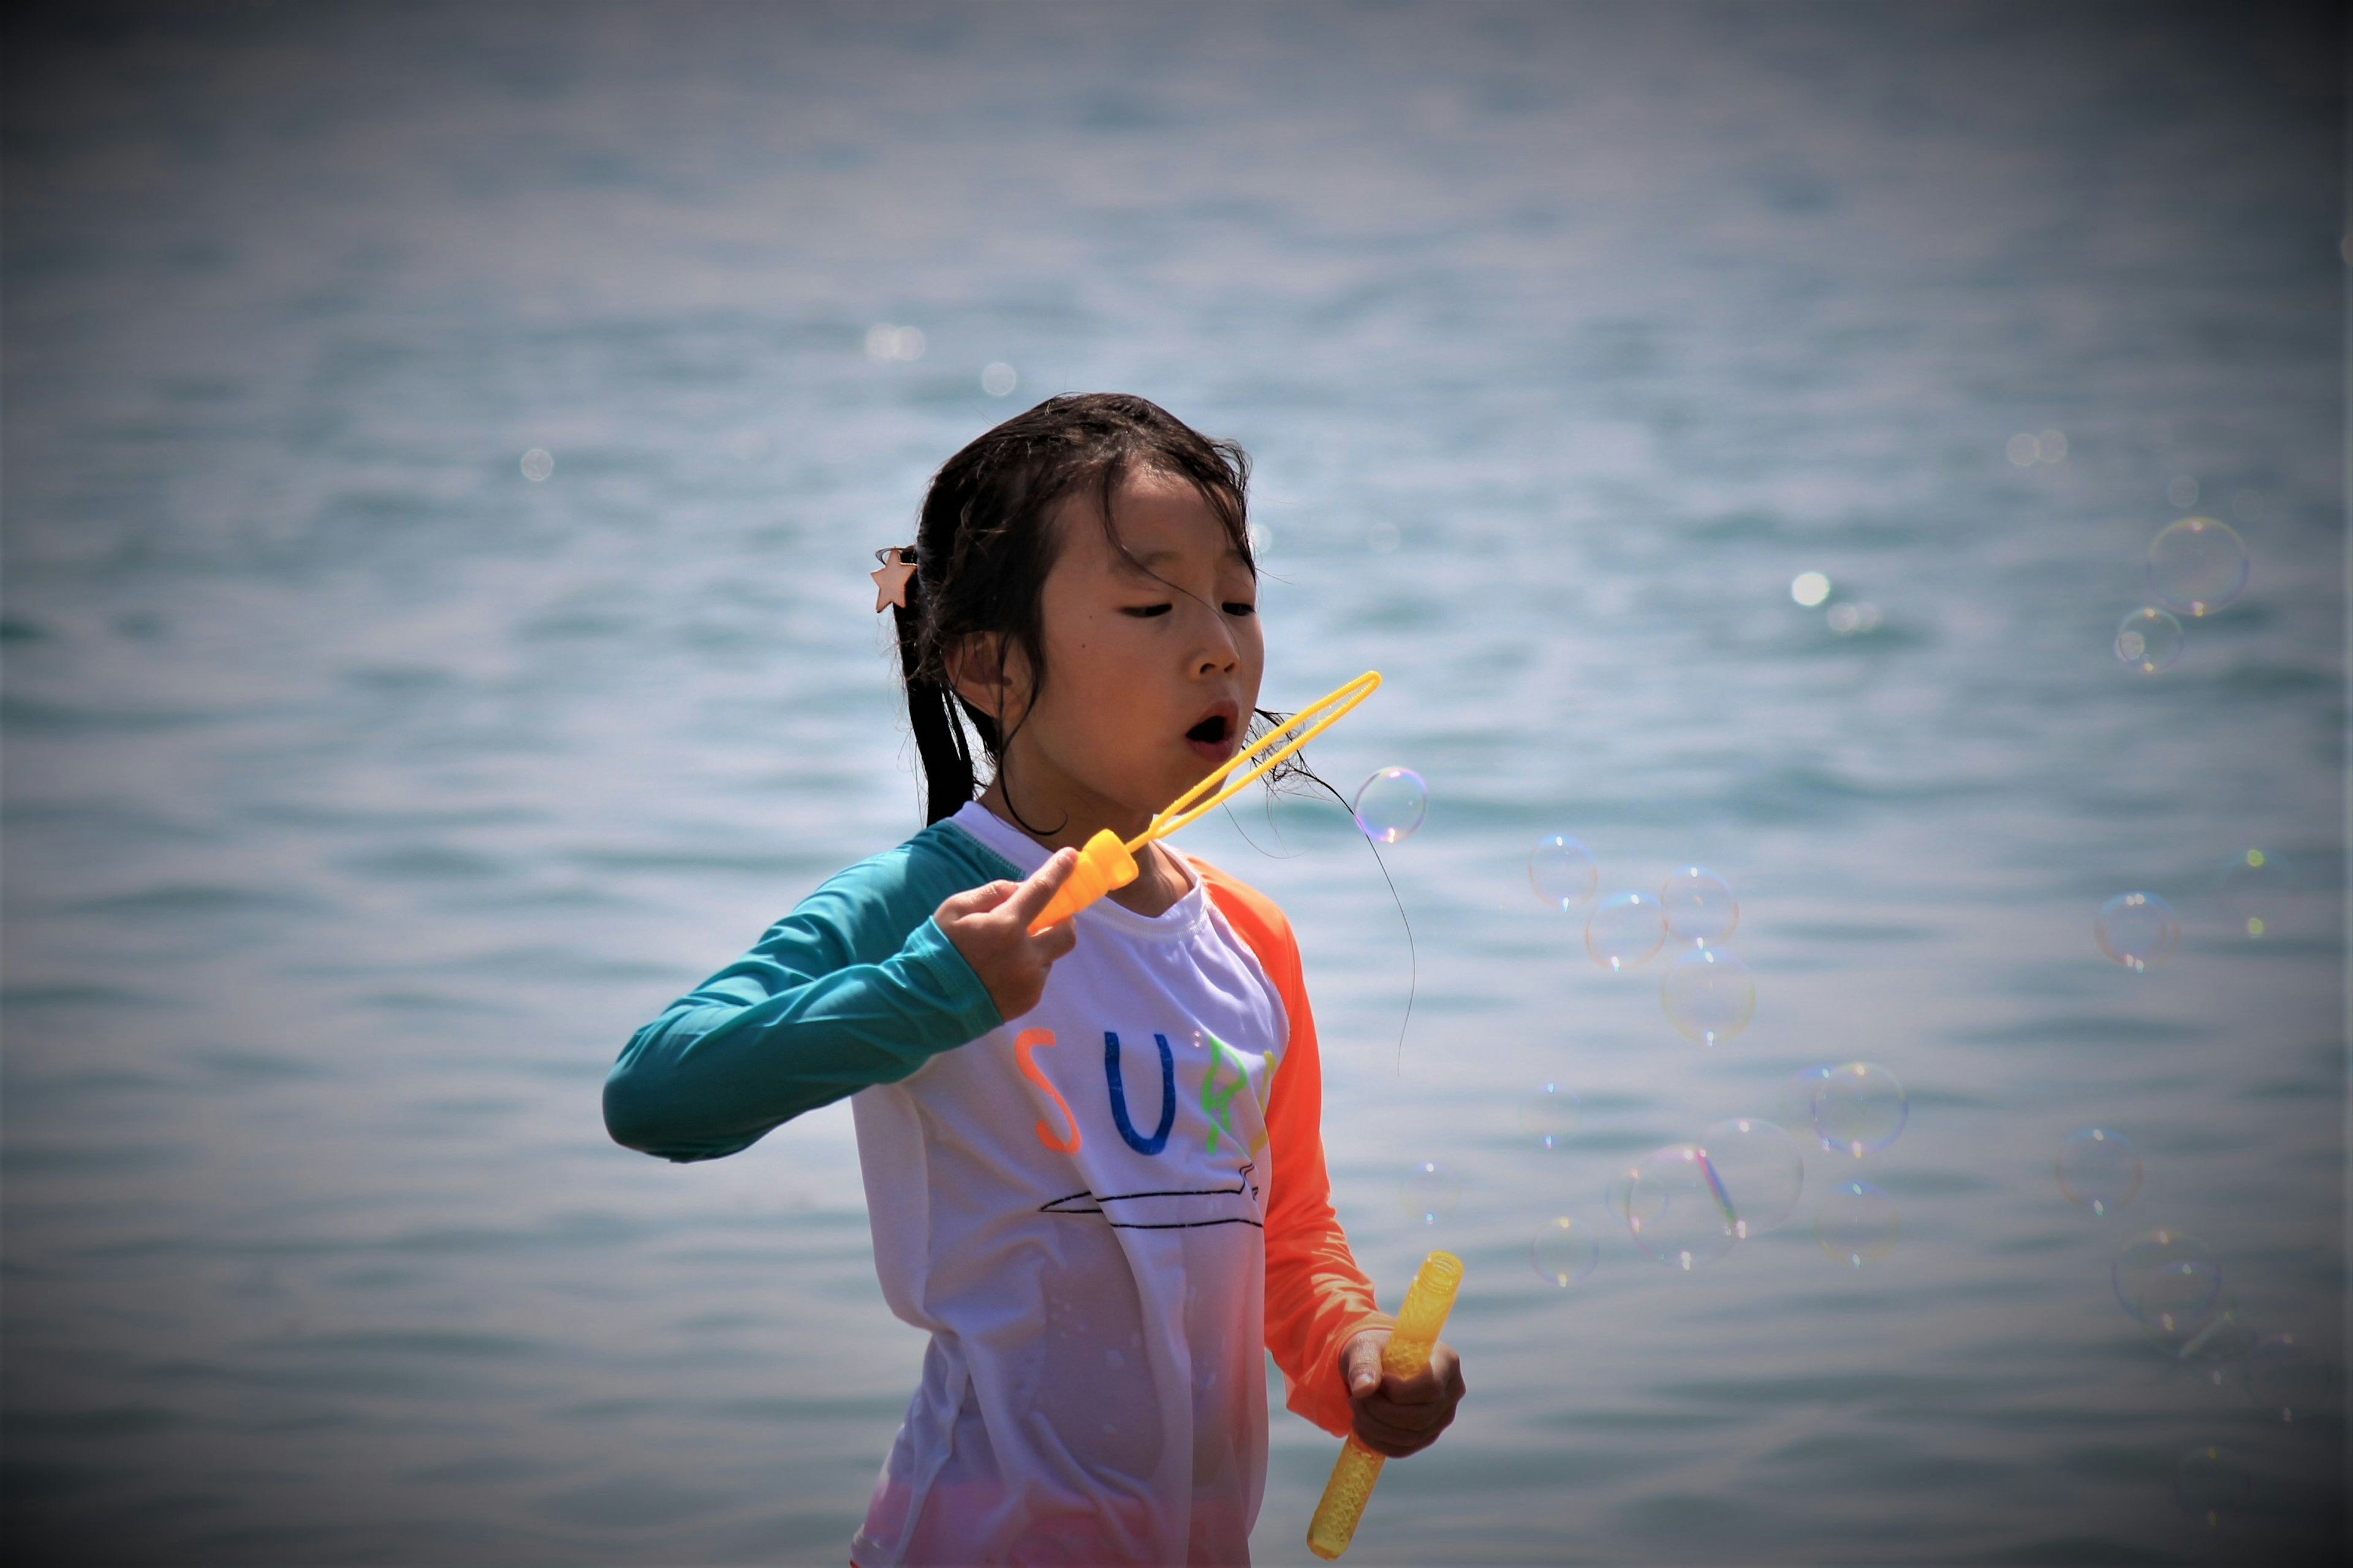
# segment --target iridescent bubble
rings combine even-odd
[[[546,480],[553,473],[555,464],[552,454],[543,448],[533,447],[524,453],[521,460],[521,471],[527,479],[535,483]]]
[[[1892,1199],[1874,1184],[1856,1179],[1837,1183],[1819,1203],[1814,1222],[1818,1242],[1830,1257],[1852,1268],[1883,1259],[1893,1252],[1901,1232],[1900,1212]]]
[[[2160,1227],[2123,1245],[2112,1263],[2112,1287],[2122,1307],[2137,1320],[2146,1321],[2143,1308],[2162,1297],[2152,1297],[2152,1287],[2161,1271],[2171,1270],[2171,1291],[2177,1320],[2182,1315],[2179,1301],[2182,1291],[2202,1285],[2207,1287],[2207,1306],[2211,1306],[2220,1289],[2220,1274],[2210,1250],[2195,1237],[2170,1227]],[[2183,1270],[2178,1265],[2193,1265]]]
[[[2186,475],[2175,477],[2166,486],[2166,496],[2172,505],[2184,508],[2196,505],[2200,493],[2200,486],[2194,478]]]
[[[2143,1175],[2141,1162],[2129,1140],[2113,1129],[2093,1128],[2078,1131],[2067,1138],[2055,1162],[2058,1183],[2069,1201],[2103,1218],[2130,1203],[2139,1191]]]
[[[1570,1217],[1558,1215],[1539,1228],[1531,1244],[1531,1259],[1537,1274],[1556,1287],[1566,1289],[1590,1276],[1599,1263],[1599,1252],[1596,1239]]]
[[[2179,621],[2167,612],[2152,607],[2144,607],[2129,613],[2118,625],[2114,645],[2117,658],[2148,675],[2162,671],[2177,662],[2184,647],[2185,636]]]
[[[1602,900],[1589,917],[1586,935],[1586,946],[1594,961],[1615,974],[1642,964],[1663,946],[1666,927],[1657,900],[1639,892],[1617,892]]]
[[[1756,999],[1755,984],[1744,963],[1721,948],[1696,947],[1678,955],[1667,969],[1662,986],[1662,1008],[1672,1026],[1687,1037],[1711,1047],[1729,1039],[1746,1028],[1753,1015]]]
[[[2279,858],[2259,848],[2250,848],[2229,857],[2221,868],[2218,879],[2222,904],[2233,927],[2252,941],[2280,933],[2281,920],[2293,889],[2288,867]]]
[[[1529,860],[1529,879],[1537,897],[1565,911],[1591,899],[1598,885],[1598,864],[1589,850],[1577,839],[1563,835],[1552,835],[1538,843]]]
[[[2210,1262],[2186,1258],[2164,1262],[2149,1271],[2134,1308],[2134,1316],[2143,1323],[2171,1335],[2207,1320],[2219,1300],[2221,1285],[2220,1274]]]
[[[1870,633],[1881,624],[1883,616],[1877,606],[1867,602],[1846,603],[1842,602],[1831,606],[1826,614],[1826,623],[1833,635],[1845,636]]]
[[[1427,809],[1427,790],[1421,776],[1411,769],[1391,766],[1373,773],[1358,788],[1352,802],[1352,812],[1358,826],[1367,837],[1377,842],[1394,844],[1410,836],[1422,824]]]
[[[2013,465],[2021,467],[2031,466],[2039,458],[2039,442],[2032,434],[2021,433],[2011,436],[2006,445],[2007,457]]]
[[[2174,1498],[2183,1511],[2212,1527],[2239,1513],[2247,1504],[2253,1488],[2247,1471],[2232,1455],[2217,1446],[2208,1445],[2191,1450],[2178,1463],[2173,1486]]]
[[[2133,891],[2116,896],[2104,904],[2094,920],[2094,937],[2102,952],[2112,961],[2136,973],[2142,973],[2169,958],[2179,942],[2180,924],[2171,906],[2160,896],[2144,891]]]
[[[1707,1130],[1700,1147],[1729,1205],[1733,1231],[1736,1240],[1753,1239],[1781,1225],[1793,1211],[1802,1189],[1804,1170],[1799,1146],[1786,1130],[1773,1122],[1743,1117],[1721,1122]]]
[[[1704,1155],[1694,1145],[1680,1143],[1655,1151],[1636,1166],[1625,1204],[1628,1226],[1638,1247],[1654,1259],[1686,1271],[1723,1255],[1736,1242],[1732,1207]]]
[[[1451,1170],[1433,1161],[1417,1163],[1409,1173],[1401,1188],[1400,1198],[1408,1214],[1423,1225],[1436,1225],[1452,1215],[1461,1198],[1461,1182]]]
[[[2056,430],[2046,430],[2037,437],[2038,456],[2043,463],[2057,463],[2064,460],[2068,451],[2068,440],[2063,433]]]
[[[1803,607],[1811,608],[1819,606],[1828,598],[1832,587],[1831,580],[1823,573],[1810,571],[1799,574],[1792,580],[1789,591],[1794,602]]]
[[[2158,601],[2169,609],[2201,617],[2227,606],[2242,594],[2248,577],[2248,556],[2242,539],[2227,524],[2211,518],[2194,516],[2179,520],[2160,531],[2152,542],[2147,552],[2149,583]]]
[[[1665,1193],[1654,1184],[1641,1191],[1641,1207],[1636,1206],[1636,1185],[1641,1174],[1641,1165],[1635,1164],[1619,1170],[1605,1185],[1603,1195],[1605,1208],[1613,1220],[1634,1229],[1637,1219],[1646,1222],[1654,1219],[1664,1211]]]
[[[1901,1080],[1884,1066],[1857,1061],[1833,1068],[1820,1082],[1813,1096],[1811,1121],[1823,1150],[1859,1157],[1885,1148],[1900,1135],[1908,1119],[1908,1099]]]
[[[1546,1150],[1557,1149],[1575,1131],[1581,1117],[1581,1101],[1574,1092],[1549,1081],[1537,1086],[1522,1098],[1519,1109],[1520,1126]]]
[[[1686,867],[1669,877],[1662,889],[1661,902],[1669,934],[1681,941],[1697,943],[1720,942],[1738,927],[1739,907],[1727,883],[1718,875],[1701,867]]]
[[[1815,1097],[1822,1084],[1836,1069],[1832,1065],[1823,1064],[1802,1068],[1786,1080],[1779,1096],[1779,1119],[1784,1125],[1803,1130],[1812,1128]]]
[[[2171,1360],[2205,1365],[2210,1381],[2217,1386],[2223,1383],[2226,1364],[2244,1359],[2258,1339],[2241,1317],[2236,1300],[2226,1289],[2202,1317],[2192,1319],[2176,1316],[2160,1322],[2143,1322],[2143,1330],[2151,1345]]]
[[[2336,1369],[2292,1333],[2274,1333],[2263,1337],[2249,1352],[2244,1370],[2247,1391],[2257,1406],[2267,1412],[2276,1412],[2282,1421],[2290,1423],[2328,1408],[2336,1394]]]
[[[1003,397],[1011,394],[1018,384],[1018,377],[1014,366],[1002,362],[994,362],[984,367],[980,376],[980,385],[985,394],[992,397]]]

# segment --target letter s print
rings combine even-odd
[[[1016,1040],[1017,1062],[1021,1074],[1050,1100],[1070,1130],[1067,1141],[1055,1138],[1048,1121],[1042,1118],[1034,1124],[1035,1135],[1047,1149],[1064,1153],[1074,1152],[1081,1147],[1083,1134],[1062,1097],[1035,1062],[1030,1053],[1037,1047],[1056,1045],[1055,1034],[1050,1029],[1033,1028],[1021,1031]]]

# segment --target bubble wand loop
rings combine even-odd
[[[1409,1378],[1424,1369],[1459,1288],[1464,1268],[1458,1257],[1441,1250],[1430,1253],[1417,1271],[1381,1357],[1384,1373]],[[1337,1559],[1349,1545],[1385,1461],[1352,1432],[1347,1436],[1308,1530],[1307,1543],[1318,1559]]]
[[[1028,929],[1034,934],[1072,915],[1138,876],[1134,852],[1184,827],[1220,805],[1315,738],[1368,697],[1382,682],[1378,672],[1367,671],[1291,716],[1282,725],[1240,750],[1155,816],[1138,836],[1124,843],[1109,828],[1099,831],[1081,848],[1079,860],[1069,879]],[[1287,735],[1293,738],[1228,782],[1234,770]]]

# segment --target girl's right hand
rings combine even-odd
[[[933,920],[981,981],[1003,1020],[1010,1021],[1038,1005],[1053,963],[1070,952],[1076,942],[1072,921],[1063,920],[1033,936],[1027,929],[1071,874],[1079,859],[1076,849],[1058,849],[1039,870],[1021,883],[999,880],[947,898],[936,910]]]

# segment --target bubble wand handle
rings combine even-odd
[[[1464,1268],[1459,1258],[1446,1251],[1433,1251],[1426,1258],[1413,1279],[1381,1358],[1384,1373],[1409,1378],[1424,1369],[1455,1298]],[[1306,1544],[1320,1560],[1339,1558],[1349,1545],[1383,1467],[1385,1458],[1363,1444],[1352,1432],[1346,1438],[1309,1527]]]
[[[1079,911],[1111,891],[1133,880],[1139,872],[1133,852],[1190,824],[1226,802],[1331,726],[1377,689],[1382,679],[1377,671],[1367,671],[1291,716],[1282,725],[1240,750],[1151,819],[1142,833],[1124,843],[1110,829],[1100,830],[1079,850],[1079,862],[1069,879],[1028,929],[1034,934]],[[1261,758],[1238,778],[1229,777],[1235,770],[1287,736],[1292,737],[1277,750]]]

